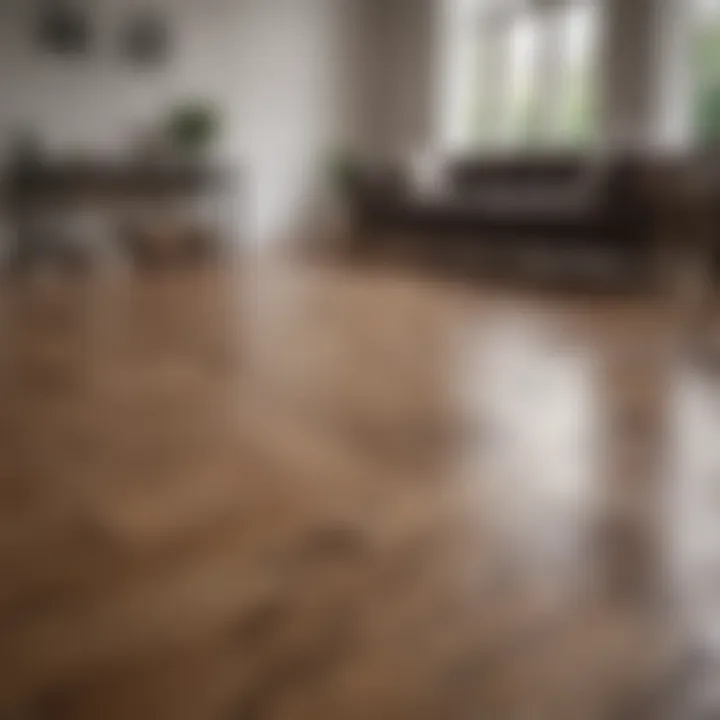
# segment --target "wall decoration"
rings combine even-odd
[[[40,45],[48,51],[59,54],[72,55],[85,54],[90,48],[90,25],[88,17],[80,6],[68,0],[51,0],[41,10],[38,32]]]
[[[136,65],[149,66],[160,64],[166,60],[169,49],[168,29],[163,17],[159,14],[150,10],[138,11],[128,22],[122,40],[123,54],[127,60]]]

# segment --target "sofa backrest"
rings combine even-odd
[[[586,181],[590,173],[597,169],[596,163],[577,154],[558,155],[514,155],[474,157],[458,159],[451,163],[449,173],[451,185],[461,191],[471,191],[485,187],[491,184],[507,184],[557,186],[577,185]]]

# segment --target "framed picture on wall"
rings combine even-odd
[[[134,65],[148,67],[159,65],[165,61],[169,53],[169,36],[167,24],[164,17],[158,12],[153,10],[139,10],[128,19],[121,38],[122,46],[122,54],[128,62]]]
[[[40,8],[40,13],[38,25],[38,39],[41,47],[48,52],[65,55],[81,55],[89,52],[91,41],[91,31],[89,19],[86,10],[77,3],[70,0],[47,0]]]

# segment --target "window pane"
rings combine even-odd
[[[717,144],[720,140],[720,2],[716,0],[700,0],[693,47],[694,103],[694,111],[697,140],[703,144]]]
[[[564,10],[562,33],[562,61],[563,75],[559,102],[557,123],[560,137],[568,143],[584,143],[596,138],[598,113],[597,102],[597,85],[596,80],[597,34],[598,26],[596,5],[589,3],[577,3]]]
[[[518,147],[585,144],[595,139],[597,127],[597,102],[596,63],[598,20],[597,0],[569,0],[563,3],[550,5],[514,0],[456,0],[462,4],[464,19],[455,35],[455,48],[469,42],[462,82],[456,77],[450,82],[466,100],[455,104],[463,109],[465,145]]]
[[[475,54],[475,83],[472,88],[474,100],[472,106],[472,137],[476,144],[495,145],[504,142],[508,133],[508,104],[510,97],[509,76],[511,56],[510,36],[508,32],[510,26],[503,18],[480,23],[476,31],[477,44]]]
[[[531,143],[537,140],[541,131],[538,110],[538,86],[536,68],[536,55],[538,48],[538,39],[539,24],[535,15],[523,14],[515,19],[510,28],[510,81],[506,107],[498,109],[507,127],[507,138],[510,143],[519,145]]]

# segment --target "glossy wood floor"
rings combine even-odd
[[[242,272],[191,271],[65,278],[31,277],[5,280],[0,297],[0,718],[179,720],[618,720],[718,718],[719,564],[720,506],[720,402],[714,373],[687,362],[675,304],[648,298],[550,296],[428,279],[397,268],[313,267],[246,266]]]

